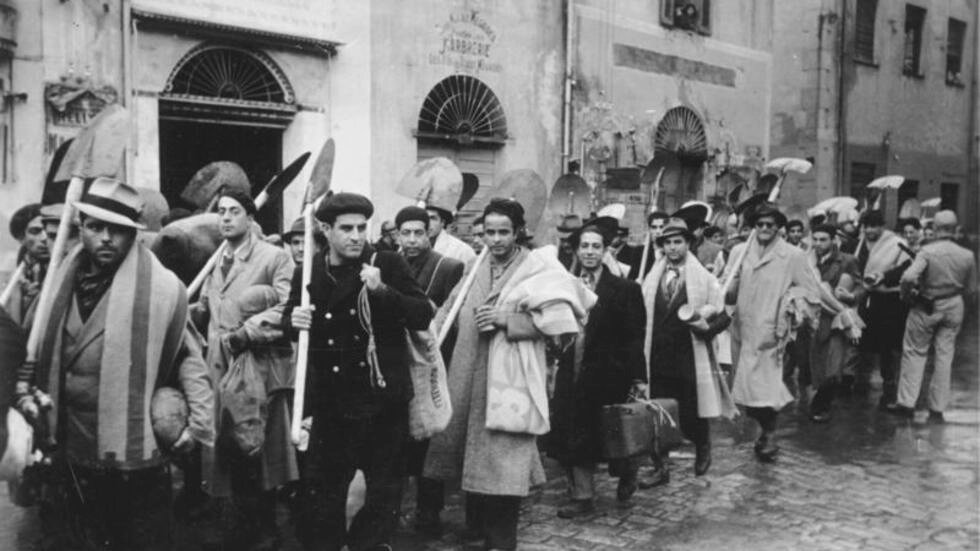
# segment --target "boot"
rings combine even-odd
[[[711,449],[710,443],[705,443],[696,446],[696,455],[694,467],[695,476],[703,476],[708,470],[712,462]]]
[[[779,447],[775,445],[773,435],[768,432],[763,432],[757,441],[754,447],[754,451],[757,458],[760,462],[767,463],[774,462],[779,451]]]
[[[582,500],[572,500],[569,504],[562,507],[557,511],[557,517],[565,519],[572,519],[578,517],[586,516],[593,513],[595,510],[594,501],[591,499],[586,499]]]
[[[669,468],[666,462],[656,452],[650,456],[653,461],[655,469],[651,475],[647,478],[638,482],[639,489],[648,489],[669,483],[670,477]]]
[[[621,503],[628,503],[638,488],[637,474],[633,473],[634,474],[621,476],[619,479],[617,487],[617,500]]]

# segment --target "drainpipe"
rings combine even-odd
[[[563,106],[563,129],[562,172],[567,174],[570,161],[572,148],[571,131],[572,123],[571,119],[572,109],[572,88],[574,83],[572,62],[573,56],[574,5],[574,0],[565,0],[564,5],[565,29],[565,60]],[[583,167],[580,167],[580,175]]]
[[[132,44],[131,37],[132,17],[131,0],[122,0],[121,4],[122,88],[121,104],[129,110],[131,119],[129,138],[127,142],[125,157],[125,176],[128,184],[135,186],[135,152],[134,148],[136,128],[138,121],[133,111],[132,84]]]
[[[972,50],[972,74],[970,86],[970,119],[967,149],[968,172],[967,185],[967,194],[973,200],[966,204],[973,204],[975,208],[980,208],[980,169],[980,119],[980,109],[977,104],[980,99],[980,93],[978,93],[978,70],[980,70],[980,33],[980,5],[973,3],[975,25],[973,27],[974,46]],[[974,214],[971,214],[970,226],[975,234],[980,232],[980,219]],[[979,211],[967,208],[971,213],[975,213]]]
[[[838,54],[838,72],[837,125],[837,180],[835,188],[835,195],[843,195],[847,161],[847,99],[846,92],[848,88],[846,80],[848,76],[848,50],[846,41],[847,31],[847,0],[840,0],[839,5],[840,16]]]

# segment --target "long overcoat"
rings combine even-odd
[[[222,335],[240,329],[246,320],[242,320],[237,299],[250,287],[257,285],[273,286],[281,302],[276,306],[253,316],[245,327],[280,324],[283,306],[288,298],[294,265],[288,252],[263,241],[255,235],[250,235],[249,242],[235,253],[235,260],[227,275],[223,274],[219,262],[203,284],[200,301],[191,309],[195,316],[207,315],[208,319],[207,333],[208,347],[206,361],[216,386],[230,366],[230,359],[220,340]],[[289,431],[288,410],[282,402],[288,399],[287,393],[274,391],[290,386],[294,376],[292,363],[279,361],[266,366],[262,374],[270,391],[268,408],[269,416],[266,427],[266,444],[262,449],[263,488],[270,489],[299,477],[293,446],[286,445]],[[228,472],[219,450],[217,457],[205,457],[206,462],[210,464],[212,493],[221,496],[230,494]],[[270,333],[249,329],[250,347],[272,346]],[[219,438],[222,433],[220,400],[216,394],[216,427]]]
[[[562,464],[583,465],[599,462],[602,458],[602,438],[599,419],[602,406],[626,402],[633,381],[646,381],[645,361],[643,347],[646,318],[640,284],[613,275],[604,267],[594,287],[598,300],[589,314],[583,335],[581,366],[574,366],[574,346],[562,356],[556,379],[549,450]]]
[[[783,357],[786,343],[785,320],[780,319],[790,287],[798,287],[807,301],[818,303],[817,280],[808,265],[805,252],[778,237],[764,249],[753,239],[730,291],[737,291],[736,305],[731,329],[735,376],[732,393],[735,403],[746,406],[780,408],[794,399],[782,380]],[[741,243],[732,252],[731,258],[737,258],[739,248],[747,246]]]
[[[457,318],[458,334],[448,374],[448,381],[454,414],[447,429],[432,438],[423,473],[425,477],[451,481],[461,481],[464,491],[491,495],[527,495],[531,485],[546,482],[534,435],[492,431],[486,428],[489,344],[493,333],[479,333],[475,320],[475,311],[500,291],[529,253],[523,248],[496,282],[492,283],[490,261],[469,268],[478,270]],[[460,289],[459,284],[444,305],[451,306]],[[437,324],[442,320],[446,312],[445,306],[437,315]]]

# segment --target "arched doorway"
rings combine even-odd
[[[435,85],[425,98],[418,117],[418,127],[415,133],[418,143],[418,160],[441,156],[451,159],[463,173],[473,174],[479,180],[480,186],[476,194],[459,213],[456,222],[457,234],[469,236],[472,221],[482,210],[490,198],[490,190],[494,187],[496,170],[496,151],[505,144],[508,137],[506,117],[502,105],[494,92],[483,82],[470,75],[450,75]]]
[[[295,98],[292,88],[282,71],[271,58],[257,50],[214,44],[203,44],[188,52],[175,66],[160,97],[159,119],[161,190],[172,206],[184,206],[180,194],[195,172],[208,163],[221,160],[232,161],[242,166],[250,179],[254,195],[281,169],[282,131],[291,122],[296,111]],[[257,220],[267,233],[281,231],[281,201],[277,198],[259,213]]]
[[[654,152],[668,152],[676,156],[680,161],[680,168],[664,173],[660,196],[663,209],[668,212],[674,211],[687,201],[701,198],[704,174],[704,165],[708,158],[707,140],[703,122],[694,110],[680,105],[667,111],[657,127],[654,136]]]

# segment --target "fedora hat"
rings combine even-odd
[[[300,216],[293,222],[289,230],[283,234],[283,238],[288,241],[294,235],[300,234],[304,234],[305,228],[304,217]]]
[[[663,241],[670,237],[680,235],[684,236],[686,240],[690,241],[693,237],[693,236],[686,221],[680,218],[669,218],[661,233],[656,240],[658,246],[662,245]]]
[[[786,216],[773,204],[768,202],[764,202],[748,212],[746,216],[746,224],[753,227],[759,219],[763,217],[772,217],[776,220],[777,227],[785,227],[788,221]]]
[[[114,178],[100,177],[95,179],[81,200],[75,203],[75,207],[82,213],[110,224],[140,229],[145,229],[144,225],[138,222],[144,205],[143,201],[136,189]]]

